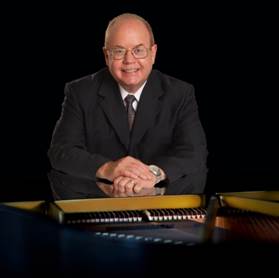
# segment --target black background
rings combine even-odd
[[[147,19],[152,25],[158,50],[155,68],[191,83],[195,86],[201,119],[207,135],[209,154],[208,162],[209,174],[206,192],[278,189],[279,180],[278,161],[278,104],[277,100],[278,48],[277,38],[278,34],[276,8],[266,4],[204,4],[196,5],[172,1],[168,3],[157,4],[143,1],[116,1],[107,3],[91,4],[68,4],[63,7],[47,4],[12,4],[1,9],[2,72],[1,101],[1,180],[0,201],[47,199],[50,193],[46,175],[50,166],[46,155],[55,123],[59,116],[63,97],[64,83],[96,71],[105,65],[102,52],[104,34],[108,21],[113,17],[123,12],[135,12]]]

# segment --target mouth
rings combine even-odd
[[[122,72],[127,73],[134,73],[139,71],[139,68],[128,68],[126,69],[121,69]]]

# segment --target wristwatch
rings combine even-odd
[[[149,169],[151,173],[155,175],[156,179],[156,180],[155,184],[159,183],[162,179],[162,173],[159,167],[155,165],[149,165]]]

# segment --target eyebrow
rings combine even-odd
[[[114,48],[121,48],[126,49],[126,48],[120,45],[116,45],[116,46],[111,47]],[[132,49],[136,48],[140,46],[145,46],[142,44],[143,43],[139,44],[133,47]]]

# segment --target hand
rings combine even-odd
[[[99,187],[107,196],[112,197],[130,197],[149,196],[153,196],[157,195],[156,189],[154,187],[150,188],[143,188],[140,192],[136,193],[132,191],[128,192],[121,192],[114,190],[113,186],[99,182],[97,184]]]
[[[98,170],[96,174],[97,177],[113,181],[119,176],[123,176],[134,179],[141,179],[147,181],[151,181],[155,178],[154,177],[152,173],[150,173],[148,165],[145,164],[139,160],[134,158],[130,156],[128,156],[115,161],[110,161],[101,166]]]
[[[156,178],[153,174],[150,180],[136,179],[131,178],[123,176],[120,176],[116,178],[113,182],[113,190],[116,194],[123,193],[130,195],[137,193],[139,193],[144,189],[149,189],[154,188],[154,187],[156,183]]]

